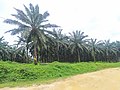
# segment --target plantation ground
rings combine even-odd
[[[6,88],[0,89],[1,90],[120,90],[120,68],[109,68],[111,69],[107,69],[95,72],[84,74],[78,75],[62,80],[55,82],[51,84],[45,85],[36,86],[26,87],[8,88]]]

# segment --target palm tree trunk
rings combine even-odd
[[[64,60],[66,63],[67,59],[66,48],[65,50]],[[69,60],[69,59],[68,58],[68,60]]]
[[[57,46],[57,59],[59,62],[59,43]]]
[[[35,44],[34,47],[34,64],[37,65],[37,50]]]
[[[26,47],[27,53],[27,63],[29,63],[29,57],[28,52],[29,54],[28,49],[28,42]]]
[[[93,56],[94,62],[96,62],[95,53]]]
[[[92,51],[92,55],[94,62],[96,62],[95,53],[95,51]]]
[[[77,49],[78,61],[80,62],[81,61],[80,58],[80,54],[79,49]]]

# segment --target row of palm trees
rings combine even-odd
[[[27,62],[24,60],[28,60],[25,58],[28,56],[24,56],[28,54],[25,54],[24,50],[23,50],[19,48],[15,45],[11,45],[13,46],[7,44],[9,43],[5,41],[3,36],[2,38],[1,36],[0,41],[0,60],[2,60],[6,61],[6,60],[19,62],[23,63]],[[22,49],[22,46],[21,47]]]
[[[25,12],[21,10],[15,8],[15,9],[17,12],[17,14],[12,14],[12,16],[16,18],[15,20],[11,19],[8,19],[4,20],[4,22],[10,24],[16,25],[19,27],[10,30],[6,32],[11,32],[11,35],[14,35],[19,34],[17,43],[14,47],[12,46],[10,47],[8,44],[4,47],[6,48],[12,48],[13,51],[18,51],[19,55],[14,55],[15,57],[8,60],[12,60],[16,61],[17,60],[23,62],[30,62],[31,60],[32,57],[35,65],[39,62],[37,61],[44,62],[51,62],[55,61],[68,62],[72,62],[91,61],[95,61],[93,62],[99,61],[103,61],[112,62],[119,61],[120,53],[120,43],[119,41],[113,42],[111,44],[110,40],[101,41],[97,41],[97,39],[88,39],[88,35],[84,35],[84,32],[78,30],[74,31],[68,35],[62,34],[62,29],[58,29],[60,28],[58,25],[54,24],[50,24],[47,19],[47,18],[49,15],[49,13],[47,11],[42,14],[39,13],[39,7],[38,5],[34,6],[30,3],[29,6],[29,8],[24,5],[25,11]],[[6,58],[1,58],[4,59]],[[20,57],[21,55],[21,59]]]

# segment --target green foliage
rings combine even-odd
[[[13,62],[6,62],[0,61],[0,84],[3,84],[13,82],[15,83],[28,81],[33,81],[33,83],[35,83],[34,80],[45,81],[52,79],[60,78],[61,77],[65,77],[78,74],[94,71],[99,70],[104,68],[115,67],[119,67],[120,65],[120,63],[105,63],[101,62],[93,63],[92,62],[86,63],[88,62],[84,63],[73,63],[75,64],[67,63],[63,63],[55,62],[48,64],[41,64],[36,66],[32,64],[21,64]]]

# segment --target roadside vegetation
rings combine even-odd
[[[99,62],[95,63],[91,62],[73,63],[63,63],[55,62],[47,64],[38,65],[30,64],[21,64],[14,62],[6,62],[0,61],[0,87],[5,87],[5,86],[9,87],[18,86],[26,86],[36,84],[36,85],[38,84],[47,83],[52,80],[61,79],[65,77],[71,76],[84,73],[90,72],[107,68],[120,67],[120,63],[107,63]]]

